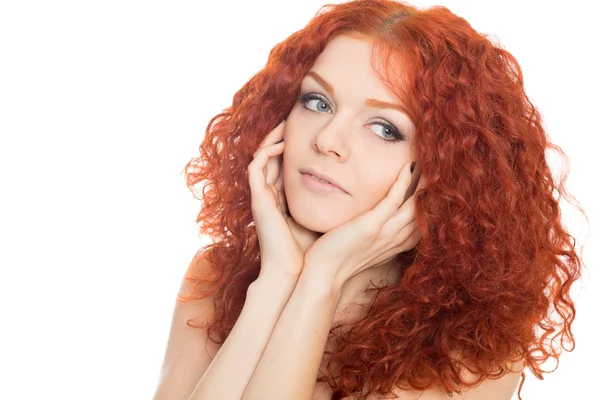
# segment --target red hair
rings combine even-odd
[[[441,384],[448,394],[509,372],[511,363],[520,360],[541,380],[543,363],[575,348],[571,328],[576,310],[568,291],[580,275],[582,263],[574,248],[575,240],[561,224],[559,198],[575,201],[565,188],[565,174],[555,183],[544,153],[551,148],[567,159],[560,147],[549,142],[539,113],[525,93],[521,68],[511,54],[472,28],[467,21],[441,6],[420,10],[395,0],[360,0],[323,6],[305,27],[271,49],[267,64],[234,95],[232,105],[210,120],[199,155],[186,165],[186,182],[191,191],[202,182],[202,207],[197,218],[201,233],[210,236],[212,243],[199,250],[212,268],[210,274],[192,263],[185,278],[195,284],[191,294],[178,296],[178,302],[214,295],[215,313],[207,325],[210,339],[222,345],[240,314],[248,285],[256,279],[260,270],[259,247],[251,209],[247,167],[264,136],[289,114],[299,94],[300,82],[334,35],[358,35],[374,41],[373,66],[388,89],[403,101],[416,128],[414,143],[417,161],[428,184],[414,196],[422,239],[413,250],[395,256],[403,271],[400,282],[379,288],[365,318],[349,325],[342,335],[334,327],[329,334],[336,340],[335,351],[326,351],[327,371],[318,381],[325,380],[343,396],[375,393],[389,394],[394,385],[421,390]],[[466,368],[480,379],[468,383],[460,373]],[[212,291],[198,290],[200,282],[211,283]],[[335,378],[332,365],[342,366]]]

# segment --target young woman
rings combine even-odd
[[[562,150],[548,141],[539,112],[527,99],[519,66],[513,56],[474,30],[466,21],[440,6],[422,10],[390,0],[358,0],[322,8],[306,27],[273,48],[266,66],[235,94],[232,105],[210,121],[200,155],[186,166],[188,187],[204,182],[198,223],[214,241],[195,255],[180,288],[156,399],[378,399],[382,398],[421,399],[510,400],[525,367],[541,378],[541,363],[560,354],[549,342],[559,340],[568,351],[575,309],[568,290],[580,274],[581,262],[561,221],[555,190],[565,197],[562,182],[555,183],[545,157],[546,149]]]

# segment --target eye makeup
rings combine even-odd
[[[383,131],[386,136],[382,136],[376,133],[376,137],[385,144],[391,144],[406,140],[406,136],[402,133],[392,124],[386,121],[378,121],[368,124],[370,125],[378,125],[383,127]],[[331,113],[332,108],[326,98],[320,94],[312,93],[302,93],[299,97],[297,101],[305,110],[313,112],[320,113],[321,111],[315,110],[307,106],[308,102],[315,100],[317,100],[319,105],[325,105],[325,109],[321,108],[323,112]]]

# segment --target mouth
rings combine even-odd
[[[327,193],[341,193],[348,194],[345,189],[338,184],[334,179],[324,174],[315,171],[311,169],[304,169],[300,170],[301,176],[304,183],[307,187],[315,191]]]

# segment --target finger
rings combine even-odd
[[[284,143],[282,142],[260,148],[255,154],[254,159],[248,166],[248,174],[251,191],[253,190],[256,195],[257,191],[261,191],[265,189],[267,185],[266,183],[265,168],[269,160],[269,158],[279,154],[283,151]]]
[[[409,189],[402,204],[396,211],[393,216],[404,213],[415,216],[414,215],[416,211],[415,206],[415,193],[422,189],[426,187],[426,178],[420,174],[419,170],[419,175],[413,183],[412,182],[410,188],[414,187],[414,189]]]
[[[396,180],[390,189],[386,197],[380,201],[380,202],[373,210],[374,223],[381,227],[396,211],[402,203],[405,194],[409,185],[410,185],[412,176],[410,169],[411,162],[407,162],[400,171]]]
[[[284,130],[285,120],[283,120],[270,132],[267,135],[259,145],[259,149],[262,147],[276,143],[283,139],[283,134]]]
[[[409,235],[400,246],[400,252],[403,252],[411,250],[420,242],[422,238],[422,234],[420,230],[416,221],[413,222],[415,223],[411,223],[412,227]]]
[[[279,191],[283,191],[284,186],[283,179],[283,154],[280,155],[274,158],[274,161],[276,161],[277,171],[277,175],[274,183],[273,184],[277,189]]]
[[[285,211],[283,210],[283,206],[279,196],[278,190],[273,186],[272,185],[268,185],[269,189],[272,191],[273,195],[273,196],[276,200],[276,204],[278,209],[281,213],[283,215],[285,215]]]
[[[281,167],[283,159],[283,153],[270,157],[264,169],[265,176],[265,180],[268,185],[274,185],[277,181],[282,175],[281,171]],[[285,142],[280,142],[285,147]]]
[[[399,230],[398,234],[395,236],[399,239],[397,239],[400,243],[400,244],[406,241],[414,232],[419,230],[418,225],[416,218],[414,218],[409,221],[404,223]]]
[[[410,197],[404,205],[394,213],[383,225],[380,230],[382,237],[392,238],[393,241],[398,240],[402,240],[409,234],[406,234],[416,227],[416,216],[414,210],[415,210],[413,197]]]
[[[420,179],[421,173],[421,171],[419,165],[417,164],[414,171],[412,173],[411,182],[404,195],[403,199],[402,204],[415,193],[418,184]]]
[[[280,188],[276,188],[276,194],[278,201],[280,209],[284,215],[288,213],[288,209],[286,197],[283,188],[279,189]]]
[[[427,181],[425,177],[421,175],[420,174],[418,185],[417,183],[417,187],[415,191],[415,192],[424,188],[427,186]]]
[[[392,245],[388,251],[388,253],[396,254],[410,250],[421,240],[421,233],[417,223],[416,219],[406,224],[401,231],[395,234],[394,237],[397,238],[393,245]]]
[[[411,219],[415,218],[415,213],[416,209],[415,206],[415,200],[414,196],[410,196],[392,215],[387,221],[392,221],[392,219],[400,218],[400,221],[393,221],[394,225],[405,223]]]

